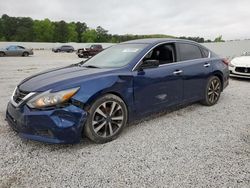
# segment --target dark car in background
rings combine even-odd
[[[0,57],[7,56],[23,56],[27,57],[27,56],[35,54],[33,53],[33,49],[29,49],[19,45],[11,45],[5,48],[0,48]]]
[[[97,44],[93,44],[86,48],[81,48],[77,50],[76,54],[77,54],[79,58],[90,58],[88,57],[93,56],[97,54],[103,50],[103,49],[102,45]]]
[[[70,53],[74,52],[74,48],[72,46],[68,45],[64,45],[54,48],[52,48],[52,51],[56,53],[59,52],[66,52]]]
[[[229,75],[228,62],[200,44],[191,41],[174,39],[143,39],[125,42],[106,49],[88,60],[65,67],[51,70],[31,76],[19,83],[14,91],[7,108],[6,118],[10,126],[19,133],[21,137],[34,140],[53,143],[75,143],[80,141],[81,137],[85,136],[97,143],[103,143],[115,139],[122,131],[128,122],[147,117],[151,114],[159,112],[170,107],[189,104],[195,102],[200,102],[207,106],[215,105],[219,99],[222,91],[229,85]]]

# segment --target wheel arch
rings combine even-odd
[[[5,56],[7,54],[3,51],[0,51],[1,54],[2,52]]]
[[[30,53],[27,51],[23,51],[22,54],[23,56],[26,52],[29,56]]]
[[[128,111],[129,111],[128,105],[126,100],[124,96],[122,96],[122,94],[116,91],[101,91],[103,92],[98,92],[90,98],[89,99],[87,103],[86,102],[87,106],[86,105],[87,109],[99,98],[109,94],[112,94],[118,97],[123,101],[126,106]]]
[[[215,76],[217,76],[220,80],[222,85],[221,90],[222,91],[223,91],[224,85],[223,77],[223,73],[220,71],[214,71],[212,75]]]

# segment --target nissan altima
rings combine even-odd
[[[142,39],[120,43],[105,50],[84,62],[40,73],[29,77],[19,83],[16,88],[7,107],[6,118],[10,126],[23,138],[52,143],[77,143],[85,136],[97,143],[104,143],[113,140],[120,134],[127,123],[137,119],[142,119],[149,115],[177,105],[187,104],[198,101],[205,105],[210,106],[216,104],[220,97],[221,92],[225,89],[229,82],[228,62],[218,56],[210,50],[199,44],[191,41],[174,39]]]

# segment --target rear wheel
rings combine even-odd
[[[0,52],[0,57],[1,57],[5,56],[4,52]]]
[[[89,115],[87,119],[86,123],[84,127],[84,133],[88,138],[97,143],[105,143],[110,141],[116,138],[120,133],[126,124],[127,122],[127,109],[125,104],[122,99],[117,96],[112,94],[108,94],[96,100],[92,105],[89,111]]]
[[[209,106],[213,106],[212,105],[216,104],[220,97],[222,86],[220,79],[217,76],[213,76],[209,78],[207,84],[205,91],[205,97],[203,101],[202,102],[201,100],[202,104]]]
[[[24,52],[22,56],[26,57],[30,55],[29,54],[28,52]]]

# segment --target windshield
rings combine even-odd
[[[148,44],[120,44],[111,47],[101,52],[84,63],[83,66],[89,66],[101,68],[117,68],[122,67],[126,65],[142,51],[147,45]]]

